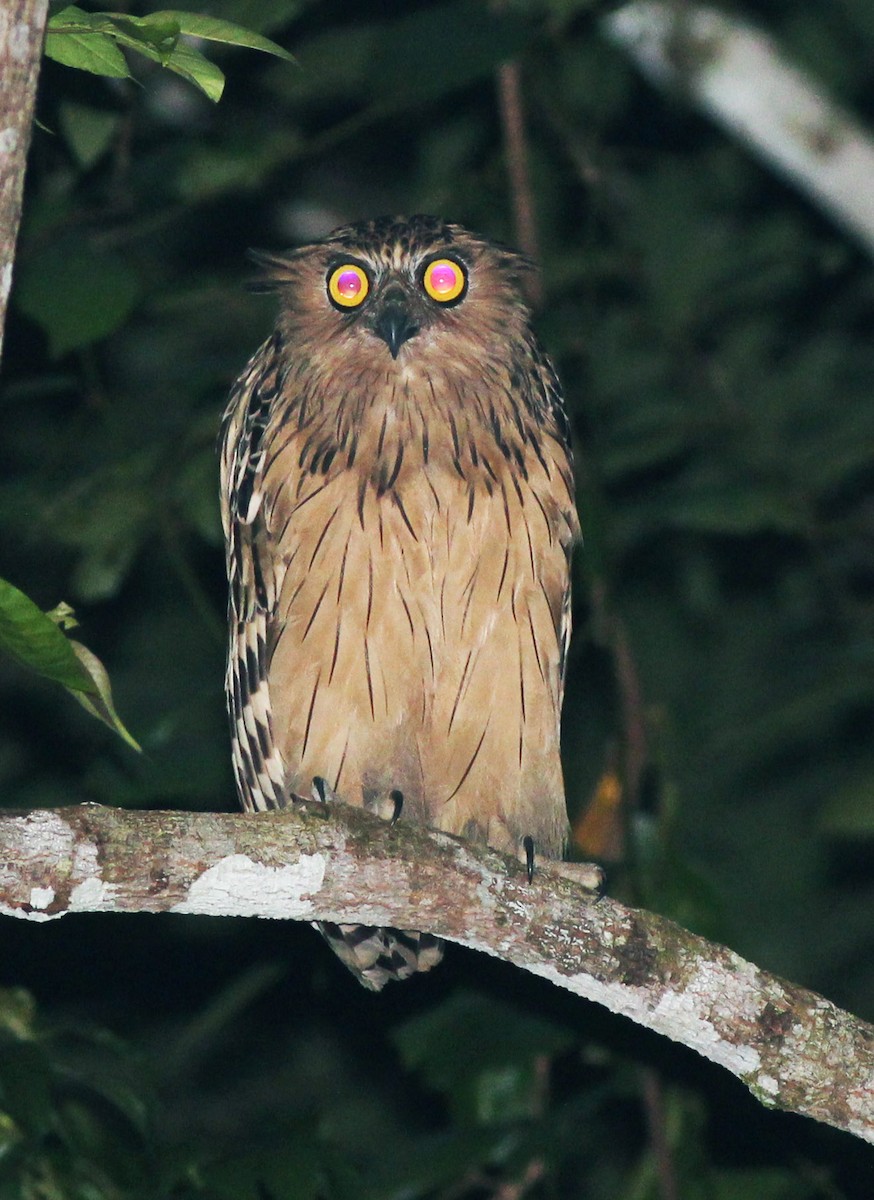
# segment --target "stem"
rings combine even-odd
[[[520,63],[516,60],[500,65],[497,72],[497,94],[513,211],[514,233],[516,242],[525,255],[538,264],[540,260],[539,243],[530,172],[522,95]],[[529,299],[533,307],[538,307],[543,299],[542,286],[538,277],[532,277],[528,284]]]
[[[655,1162],[661,1200],[679,1200],[680,1195],[672,1153],[667,1134],[667,1117],[663,1081],[654,1069],[648,1067],[641,1070],[641,1075],[644,1106],[646,1110],[650,1144]]]

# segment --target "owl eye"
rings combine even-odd
[[[370,288],[368,276],[360,266],[350,263],[345,263],[332,270],[328,276],[327,283],[328,296],[334,306],[340,309],[348,309],[360,306],[368,295]]]
[[[462,299],[467,287],[467,275],[465,269],[456,261],[446,258],[440,258],[431,262],[426,266],[422,280],[422,284],[428,296],[439,303],[449,305]]]

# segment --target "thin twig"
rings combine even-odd
[[[658,1073],[649,1066],[641,1069],[643,1099],[646,1112],[650,1143],[658,1177],[661,1200],[679,1200],[680,1195],[673,1156],[667,1133],[667,1117],[663,1082]]]
[[[517,60],[502,64],[497,71],[497,94],[513,211],[515,241],[524,254],[536,264],[540,262],[539,246],[525,126],[520,64]],[[543,300],[542,287],[539,276],[532,276],[528,283],[528,298],[533,307],[538,307]]]

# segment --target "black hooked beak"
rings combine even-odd
[[[419,332],[419,326],[410,316],[405,298],[397,293],[386,298],[373,323],[373,330],[388,346],[393,358],[396,359],[402,345]]]

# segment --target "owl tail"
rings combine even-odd
[[[365,988],[379,992],[389,980],[405,980],[417,972],[430,970],[442,960],[444,943],[433,934],[385,928],[318,922],[316,926],[334,951]]]

